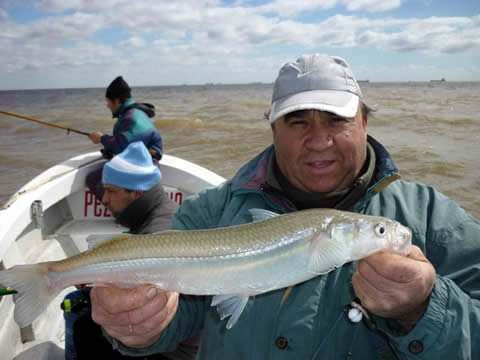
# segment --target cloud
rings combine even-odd
[[[332,8],[337,5],[338,0],[311,0],[307,1],[289,0],[274,0],[266,4],[257,8],[258,12],[270,12],[278,14],[283,17],[293,16],[297,15],[306,11],[317,10],[324,10]]]
[[[147,43],[144,38],[143,38],[139,36],[135,36],[128,39],[129,40],[122,41],[118,44],[122,47],[129,48],[139,48],[144,47],[148,44]]]
[[[78,11],[90,11],[107,9],[122,5],[122,4],[126,4],[129,2],[126,0],[67,0],[69,1],[61,0],[42,0],[36,7],[42,11],[49,12],[60,13],[70,9]]]
[[[188,2],[179,2],[173,1],[165,3],[156,2],[136,1],[127,6],[116,9],[108,13],[112,25],[116,25],[124,27],[129,31],[136,34],[143,33],[148,33],[160,30],[177,29],[183,27],[187,29],[197,26],[201,23],[202,18],[205,14],[206,9],[198,4]]]
[[[72,15],[49,17],[32,22],[28,24],[18,24],[10,23],[6,24],[0,36],[14,38],[20,41],[29,42],[48,42],[82,40],[105,27],[105,21],[102,14],[73,13]]]
[[[37,69],[48,68],[58,66],[71,66],[75,67],[85,65],[110,65],[112,58],[120,57],[123,54],[109,46],[93,44],[86,42],[81,42],[72,47],[66,47],[38,44],[30,44],[19,47],[11,44],[3,44],[4,48],[9,55],[8,57],[0,57],[0,67],[8,72],[12,72],[24,69],[33,68]]]
[[[349,11],[355,11],[364,10],[370,12],[381,12],[390,10],[401,7],[401,0],[342,0],[343,3]]]
[[[66,2],[59,0],[44,0],[40,6],[51,11],[64,11],[67,5],[78,10],[103,10],[86,13],[79,11],[69,15],[53,16],[26,24],[8,24],[0,37],[12,37],[25,42],[85,41],[95,33],[108,28],[118,27],[126,30],[126,35],[131,37],[117,42],[118,46],[142,47],[146,45],[145,40],[140,40],[147,34],[153,35],[156,41],[184,41],[187,48],[197,48],[199,52],[208,52],[207,48],[217,49],[220,41],[225,48],[224,52],[250,51],[259,46],[268,46],[278,44],[301,44],[307,47],[352,47],[364,44],[372,45],[396,51],[410,51],[437,46],[436,39],[446,35],[451,36],[449,51],[455,48],[453,42],[465,43],[458,35],[467,28],[479,22],[479,16],[471,18],[391,19],[373,20],[352,16],[336,15],[316,23],[299,22],[292,19],[263,15],[266,10],[275,9],[280,13],[292,13],[309,9],[329,8],[337,5],[337,0],[314,0],[307,2],[299,2],[295,0],[276,0],[261,6],[243,6],[221,7],[218,0],[192,0],[169,2],[153,2],[142,0],[127,3],[126,0],[77,0]],[[401,0],[341,0],[348,8],[375,11],[401,5]],[[206,48],[202,50],[196,45],[191,43],[194,39],[199,42]],[[464,44],[458,47],[458,51],[466,48]]]
[[[133,1],[129,0],[51,0],[44,0],[35,6],[41,10],[47,12],[61,13],[67,10],[84,11],[94,11],[111,9],[115,10],[124,8],[147,7],[168,7],[172,5],[181,6],[186,5],[202,7],[213,6],[219,6],[222,2],[219,0],[191,0],[171,1],[159,0],[155,1],[141,0],[137,0]]]
[[[454,17],[446,18],[432,17],[425,19],[410,19],[402,31],[392,32],[366,30],[358,36],[358,40],[359,44],[373,45],[384,49],[402,52],[423,51],[434,53],[459,53],[480,46],[480,29],[476,26],[474,18],[466,18]]]
[[[312,0],[308,1],[288,0],[274,0],[256,8],[259,11],[263,13],[275,13],[283,17],[295,16],[309,11],[328,10],[340,5],[343,5],[349,11],[356,11],[379,12],[391,10],[401,6],[401,0]],[[235,5],[239,6],[249,2],[247,1],[237,1]]]
[[[0,8],[0,21],[5,20],[8,18],[8,12],[4,9]]]
[[[368,12],[388,11],[401,5],[401,0],[275,0],[258,5],[257,1],[238,0],[227,6],[219,0],[150,1],[105,0],[44,0],[38,6],[38,10],[47,12],[46,17],[25,23],[16,23],[8,17],[7,10],[0,10],[0,46],[9,56],[0,58],[0,71],[14,72],[23,69],[53,69],[57,67],[104,66],[151,65],[152,71],[160,71],[158,64],[168,64],[165,71],[178,62],[187,74],[187,67],[192,65],[192,76],[200,76],[197,66],[211,66],[216,72],[225,70],[251,72],[250,66],[263,66],[273,72],[285,61],[301,53],[322,51],[331,52],[346,49],[369,48],[401,53],[421,52],[431,54],[450,54],[472,51],[480,46],[480,15],[465,17],[396,18],[369,16]],[[308,11],[320,13],[337,7],[342,9],[338,15],[312,20],[301,19],[297,16]],[[108,45],[102,44],[103,38],[110,36],[109,29],[116,34],[107,40]]]

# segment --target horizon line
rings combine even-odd
[[[153,85],[131,85],[131,88],[165,87],[185,87],[192,86],[190,87],[205,86],[237,86],[260,85],[269,85],[273,86],[274,82],[259,82],[237,83],[229,83],[215,82],[217,83],[207,82],[209,83],[187,84],[175,84]],[[440,79],[424,80],[391,80],[387,81],[383,80],[376,81],[367,79],[356,80],[357,82],[365,84],[372,84],[402,83],[439,83],[443,84],[450,83],[475,83],[480,82],[480,80],[444,80]],[[50,90],[69,90],[92,89],[106,89],[107,86],[72,87],[33,88],[20,88],[0,89],[0,91],[27,91]]]

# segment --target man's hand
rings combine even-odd
[[[386,318],[396,319],[407,331],[411,330],[424,314],[428,305],[429,297],[433,289],[436,273],[434,268],[417,246],[413,246],[409,255],[405,257],[385,252],[379,252],[359,261],[357,270],[353,276],[353,286],[356,294],[364,307],[376,315]]]
[[[162,291],[151,285],[142,285],[132,289],[122,289],[111,287],[94,287],[91,291],[92,315],[93,321],[102,326],[109,335],[118,340],[127,346],[137,348],[147,347],[153,344],[160,336],[164,329],[175,315],[178,305],[179,293]]]
[[[99,144],[101,140],[101,138],[104,134],[101,132],[97,131],[92,133],[91,133],[88,135],[90,139],[91,139],[94,144]]]

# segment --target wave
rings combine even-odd
[[[154,126],[159,129],[165,129],[175,127],[187,127],[196,129],[200,128],[205,127],[205,123],[201,119],[195,118],[164,118],[158,119],[153,121]]]

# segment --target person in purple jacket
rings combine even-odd
[[[131,143],[137,141],[142,141],[150,152],[155,163],[162,158],[163,148],[161,135],[152,123],[150,117],[154,116],[154,109],[153,105],[136,103],[131,94],[131,89],[122,76],[119,76],[111,82],[106,91],[106,95],[107,107],[111,110],[113,118],[118,118],[113,129],[113,135],[108,135],[98,131],[90,133],[89,136],[93,143],[103,145],[102,153],[108,159],[121,152]],[[87,185],[94,194],[101,200],[104,192],[101,182],[102,168],[91,173],[87,177]]]

